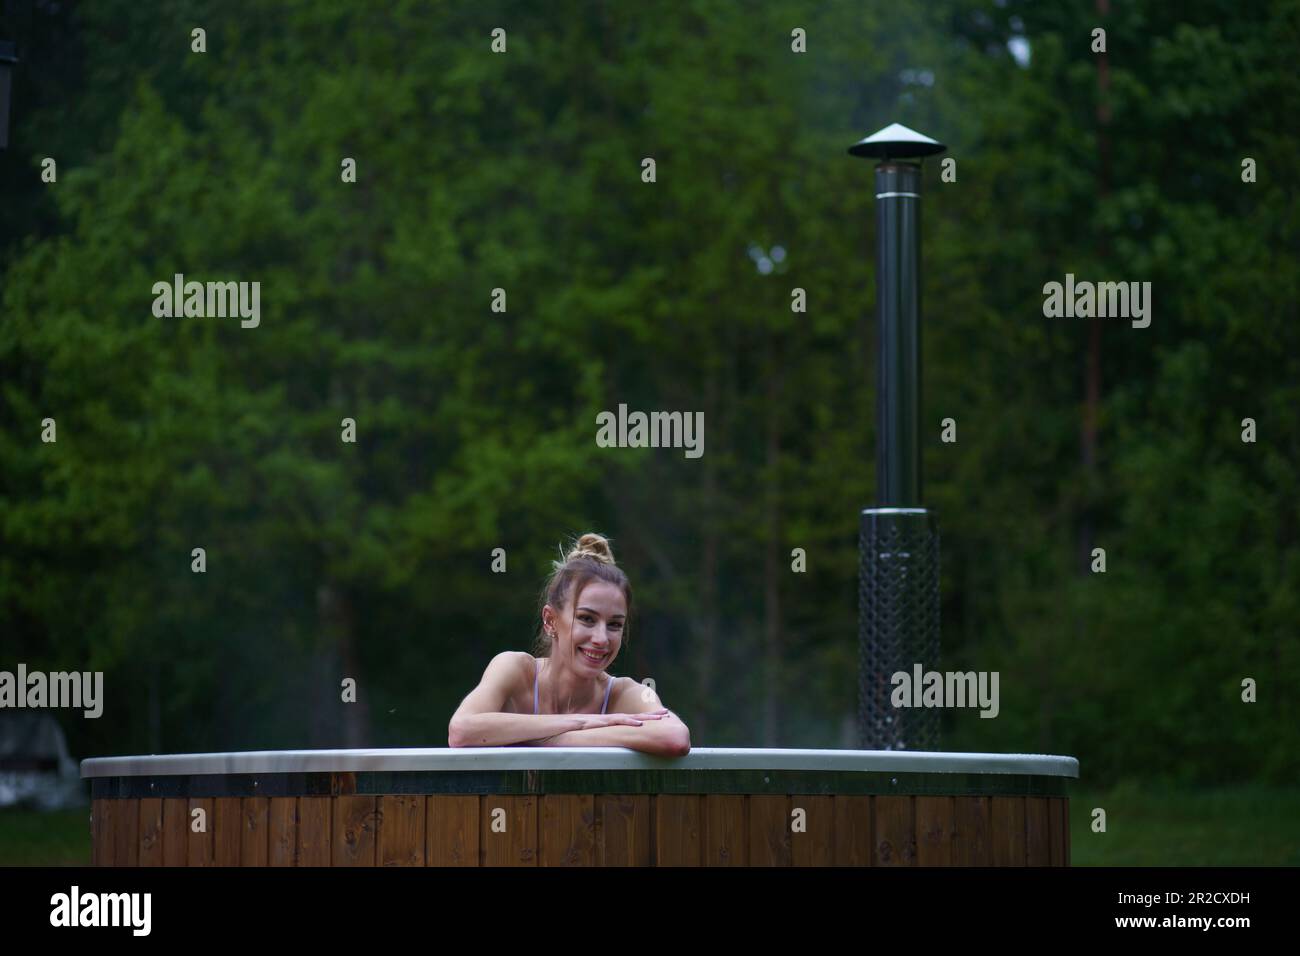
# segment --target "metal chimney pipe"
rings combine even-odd
[[[917,664],[922,671],[936,669],[939,656],[939,535],[932,515],[922,506],[919,427],[921,367],[920,310],[920,159],[944,151],[944,145],[896,123],[849,147],[850,154],[881,160],[875,171],[877,210],[877,507],[863,510],[860,517],[859,724],[860,747],[879,750],[925,750],[939,747],[939,711],[914,707],[913,694],[907,694],[902,706],[894,706],[895,674],[903,674],[914,684]]]
[[[919,210],[920,166],[911,163],[883,162],[875,168],[877,243],[876,269],[878,334],[877,379],[877,501],[880,506],[913,508],[921,505],[921,486],[919,431],[920,370],[919,278],[920,270]]]

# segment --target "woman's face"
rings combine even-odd
[[[565,661],[580,673],[596,674],[610,665],[620,650],[626,618],[626,602],[621,589],[604,581],[594,580],[588,582],[569,607],[559,614],[548,603],[543,613],[545,623],[555,634],[552,656]]]

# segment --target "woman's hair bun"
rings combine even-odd
[[[579,558],[588,557],[606,564],[614,565],[615,562],[609,542],[604,536],[594,533],[585,533],[576,541],[566,557],[566,562]]]

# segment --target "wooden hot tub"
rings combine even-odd
[[[82,761],[82,776],[91,781],[93,862],[111,866],[695,866],[910,866],[915,865],[1062,866],[1069,865],[1068,781],[1078,776],[1078,760],[1062,756],[832,750],[696,749],[684,758],[662,759],[619,748],[553,748],[547,747],[246,752],[97,758]]]

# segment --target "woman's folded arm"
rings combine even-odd
[[[584,726],[578,715],[537,715],[496,712],[462,714],[454,717],[449,724],[448,743],[451,748],[526,745],[568,731],[575,731]]]
[[[538,743],[542,746],[569,747],[592,746],[614,746],[623,747],[658,756],[669,757],[684,756],[689,753],[691,745],[688,727],[675,715],[670,712],[657,720],[647,720],[639,726],[621,725],[568,730]]]

